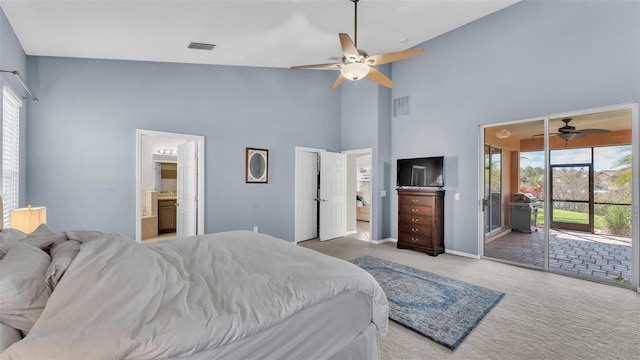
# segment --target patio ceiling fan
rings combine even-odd
[[[340,70],[340,74],[329,89],[332,91],[339,87],[346,79],[357,81],[364,78],[368,79],[386,87],[391,88],[395,85],[389,78],[372,66],[380,65],[420,55],[424,53],[424,49],[415,49],[381,54],[369,56],[367,52],[357,48],[357,5],[359,0],[348,0],[354,3],[355,12],[354,31],[354,40],[352,41],[349,35],[345,33],[339,33],[339,38],[343,54],[341,62],[337,63],[292,66],[291,69],[333,69]]]
[[[609,132],[609,130],[603,129],[587,129],[577,130],[575,126],[569,125],[569,123],[573,118],[565,118],[561,120],[566,124],[559,128],[557,133],[550,133],[549,136],[556,136],[566,141],[570,140],[574,138],[582,138],[589,134],[604,133]],[[533,136],[535,137],[544,136],[544,134],[537,134]]]

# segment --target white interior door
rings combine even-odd
[[[182,237],[196,235],[197,231],[197,190],[198,186],[197,179],[197,147],[194,140],[178,145],[178,160],[177,164],[178,172],[178,179],[177,184],[178,188],[177,201],[177,237]]]
[[[296,156],[296,171],[298,172],[296,188],[296,198],[298,210],[298,216],[296,219],[296,241],[302,241],[315,238],[318,234],[318,209],[317,205],[318,191],[318,166],[317,162],[318,154],[314,152],[299,151]]]
[[[320,240],[322,241],[339,237],[345,236],[346,230],[346,155],[340,153],[322,152],[320,156]]]

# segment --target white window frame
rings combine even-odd
[[[19,208],[20,158],[20,109],[23,104],[21,98],[8,86],[3,86],[2,144],[2,186],[3,208],[3,219],[4,227],[10,227],[10,211]]]

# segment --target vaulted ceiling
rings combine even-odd
[[[322,63],[339,60],[341,53],[338,32],[354,33],[354,3],[350,0],[284,0],[280,1],[214,0],[184,1],[171,0],[105,1],[95,0],[73,1],[41,0],[0,0],[0,4],[27,55],[133,60],[268,67],[288,67],[294,65]],[[513,4],[516,0],[420,0],[405,1],[359,0],[358,5],[358,48],[366,50],[370,55],[407,49]],[[210,43],[216,45],[212,51],[187,49],[190,42]]]

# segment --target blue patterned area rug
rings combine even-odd
[[[371,273],[383,289],[389,301],[391,319],[415,331],[452,350],[456,349],[494,306],[503,298],[505,294],[479,286],[474,285],[381,259],[369,256],[365,256],[350,261]]]

